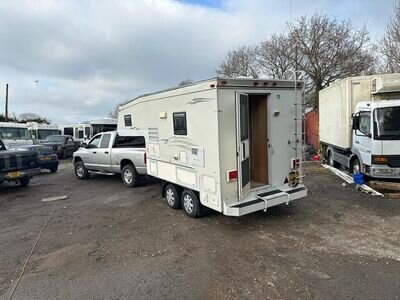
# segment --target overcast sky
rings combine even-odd
[[[244,44],[254,44],[274,33],[284,30],[286,22],[303,15],[321,12],[340,19],[351,19],[354,25],[361,26],[365,23],[373,39],[380,38],[393,11],[393,0],[293,0],[292,10],[289,0],[181,0],[103,0],[99,1],[67,0],[0,0],[0,59],[1,113],[4,107],[5,84],[9,83],[10,111],[15,113],[34,112],[50,119],[55,123],[65,123],[85,121],[97,117],[103,117],[119,102],[128,100],[141,94],[177,85],[182,80],[188,78],[199,80],[215,76],[216,67],[228,50]]]

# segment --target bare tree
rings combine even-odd
[[[334,81],[346,77],[371,73],[376,63],[369,46],[369,35],[365,28],[355,29],[349,21],[340,22],[325,15],[315,14],[310,17],[303,17],[293,23],[289,23],[286,34],[274,35],[254,48],[246,47],[241,47],[236,50],[228,52],[226,57],[217,70],[218,74],[235,77],[240,76],[249,76],[257,78],[261,76],[276,77],[281,78],[286,70],[291,69],[303,71],[306,84],[306,92],[311,106],[318,107],[318,95],[319,91]]]
[[[119,104],[116,104],[114,108],[108,112],[108,117],[111,118],[117,119],[118,117],[119,105],[120,107],[121,103],[117,103]]]
[[[19,115],[18,120],[18,121],[23,123],[30,122],[35,122],[39,123],[50,124],[51,121],[50,120],[35,113],[23,113]]]
[[[289,29],[288,38],[293,41],[293,45],[298,56],[295,61],[297,69],[304,71],[311,82],[313,88],[312,91],[314,93],[313,106],[318,108],[318,95],[319,91],[338,79],[356,75],[367,74],[371,72],[374,65],[374,58],[369,49],[369,35],[365,28],[358,30],[353,27],[349,21],[345,21],[339,22],[335,19],[331,19],[325,15],[315,14],[309,18],[305,17],[300,18],[297,22],[289,24]]]
[[[390,73],[400,72],[400,2],[397,2],[394,6],[395,15],[390,21],[386,28],[386,32],[378,47],[378,51],[382,56],[384,63],[384,71]]]
[[[188,78],[189,79],[182,80],[179,84],[179,86],[183,86],[188,85],[193,83],[193,80]]]
[[[219,75],[236,78],[234,77],[241,77],[239,76],[258,78],[259,76],[259,66],[256,60],[256,53],[254,48],[246,46],[242,46],[235,50],[229,51],[223,61],[216,70],[216,73]]]

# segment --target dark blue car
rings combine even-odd
[[[31,151],[34,151],[38,153],[39,163],[41,169],[47,169],[51,171],[53,173],[57,172],[59,163],[58,157],[54,150],[53,150],[52,146],[40,145],[27,145],[23,146],[19,146],[18,148],[19,150],[24,149]]]

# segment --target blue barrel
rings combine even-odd
[[[362,174],[353,174],[353,180],[356,185],[360,185],[364,184],[364,175]]]

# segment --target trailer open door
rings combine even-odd
[[[250,152],[249,129],[249,98],[247,94],[236,93],[236,121],[237,143],[238,163],[237,161],[238,177],[238,182],[239,200],[243,200],[250,191]]]

